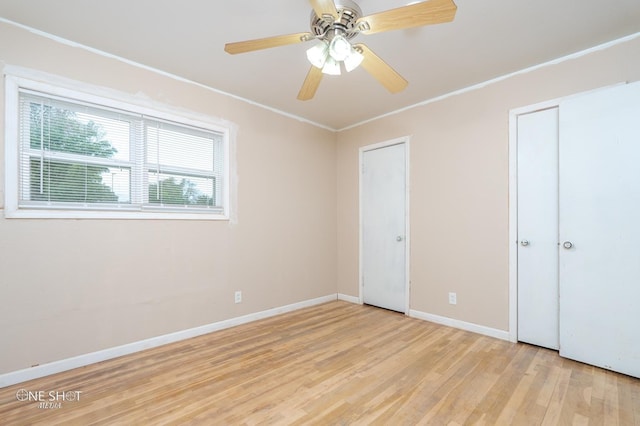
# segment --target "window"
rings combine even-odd
[[[222,126],[93,96],[51,87],[21,79],[8,77],[7,116],[7,217],[183,218],[208,219],[228,218],[229,182],[228,161],[229,129]],[[10,108],[15,101],[16,108]]]

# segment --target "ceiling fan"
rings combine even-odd
[[[307,57],[312,65],[297,96],[298,100],[309,100],[314,96],[324,74],[339,75],[343,66],[348,73],[360,65],[390,92],[395,93],[402,91],[408,84],[406,80],[364,44],[351,44],[350,40],[359,34],[372,34],[387,31],[448,22],[454,19],[457,8],[453,0],[430,0],[416,3],[362,17],[362,12],[359,6],[351,0],[310,0],[312,8],[311,19],[311,31],[225,44],[225,51],[231,54],[237,54],[315,40],[320,42],[307,50]]]

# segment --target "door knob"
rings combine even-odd
[[[523,246],[527,246],[529,245],[529,241],[527,240],[523,240],[519,243]]]
[[[403,239],[403,237],[401,236],[397,236],[396,239],[396,241],[401,242]]]
[[[569,249],[573,248],[573,243],[569,241],[565,241],[564,243],[563,241],[563,246],[565,249]]]

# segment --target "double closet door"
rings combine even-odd
[[[640,82],[600,90],[571,98],[560,103],[557,107],[518,116],[517,166],[518,192],[518,340],[558,350],[562,356],[640,378]]]

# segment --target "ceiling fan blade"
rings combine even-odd
[[[338,20],[338,14],[337,9],[333,0],[310,0],[313,9],[318,17],[322,18],[325,16],[331,16],[334,20]]]
[[[430,0],[362,17],[357,20],[356,25],[362,34],[370,34],[393,30],[404,29],[420,26],[443,23],[452,21],[455,16],[457,8],[453,0]]]
[[[323,76],[322,70],[314,66],[312,66],[308,73],[302,86],[297,97],[298,100],[309,100],[313,98],[319,86]]]
[[[308,32],[304,32],[302,33],[290,34],[252,40],[230,43],[225,44],[225,52],[232,54],[237,54],[287,45],[305,42],[314,39],[314,35]]]
[[[391,67],[363,44],[358,44],[353,47],[362,53],[364,57],[361,66],[390,92],[395,93],[402,91],[407,87],[408,82]]]

